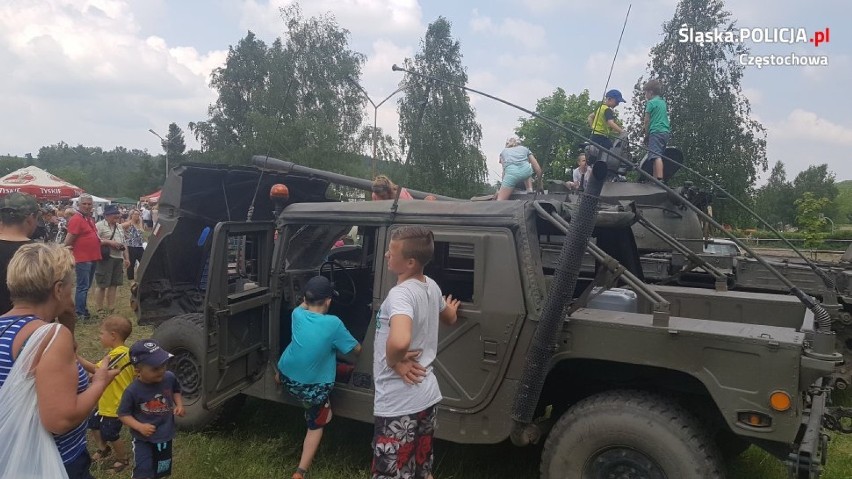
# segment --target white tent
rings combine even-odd
[[[95,196],[96,195],[91,195],[93,199],[93,205],[96,210],[98,206],[106,207],[104,206],[111,204],[111,201],[107,199]],[[74,208],[78,208],[79,197],[72,199],[72,203]]]

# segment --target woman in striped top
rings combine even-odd
[[[35,387],[41,423],[53,436],[70,479],[90,479],[89,467],[91,463],[86,447],[86,421],[104,390],[119,370],[108,370],[108,361],[103,361],[104,366],[98,369],[90,382],[85,371],[77,361],[72,330],[73,320],[62,326],[50,346],[45,349],[35,369]],[[30,336],[40,327],[61,318],[73,318],[75,289],[74,260],[68,249],[52,243],[35,243],[22,246],[9,261],[7,282],[14,307],[0,318],[0,389],[8,377],[14,363]]]

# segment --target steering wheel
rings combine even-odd
[[[354,304],[357,297],[357,293],[355,281],[342,264],[334,260],[330,260],[324,262],[319,269],[320,276],[328,266],[329,274],[328,278],[334,286],[339,295],[336,299],[342,305],[350,306]],[[339,272],[348,282],[349,289],[341,288],[339,286],[335,280],[335,272],[336,268]]]

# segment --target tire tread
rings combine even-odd
[[[701,478],[710,479],[724,479],[725,470],[715,444],[691,413],[672,400],[646,391],[636,390],[615,390],[594,395],[580,401],[570,408],[556,423],[550,432],[543,451],[540,471],[542,479],[551,479],[548,474],[548,466],[554,459],[557,449],[551,439],[559,437],[566,433],[578,418],[584,417],[592,412],[627,406],[645,411],[666,421],[671,428],[678,431],[690,448],[698,453],[698,471],[704,471]]]

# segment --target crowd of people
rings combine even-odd
[[[154,226],[151,219],[147,225],[143,217],[154,218],[147,204],[138,209],[108,205],[96,210],[91,195],[81,195],[74,208],[66,204],[39,204],[33,196],[14,192],[0,199],[0,313],[0,400],[5,414],[0,417],[0,432],[5,440],[0,450],[0,477],[67,477],[73,479],[91,479],[92,458],[87,450],[87,429],[91,429],[97,449],[93,459],[100,461],[113,457],[108,470],[119,473],[129,466],[128,453],[119,436],[122,424],[131,429],[135,462],[132,477],[145,478],[161,477],[170,470],[174,416],[183,414],[180,388],[174,376],[165,370],[169,355],[152,340],[141,340],[129,348],[125,344],[133,328],[130,320],[115,314],[116,288],[122,284],[125,275],[133,281],[135,265],[142,257],[144,232]],[[97,318],[101,320],[99,337],[108,354],[95,364],[77,355],[74,331],[78,322]],[[93,297],[98,311],[91,315],[87,309],[88,293],[93,280],[97,286]]]

